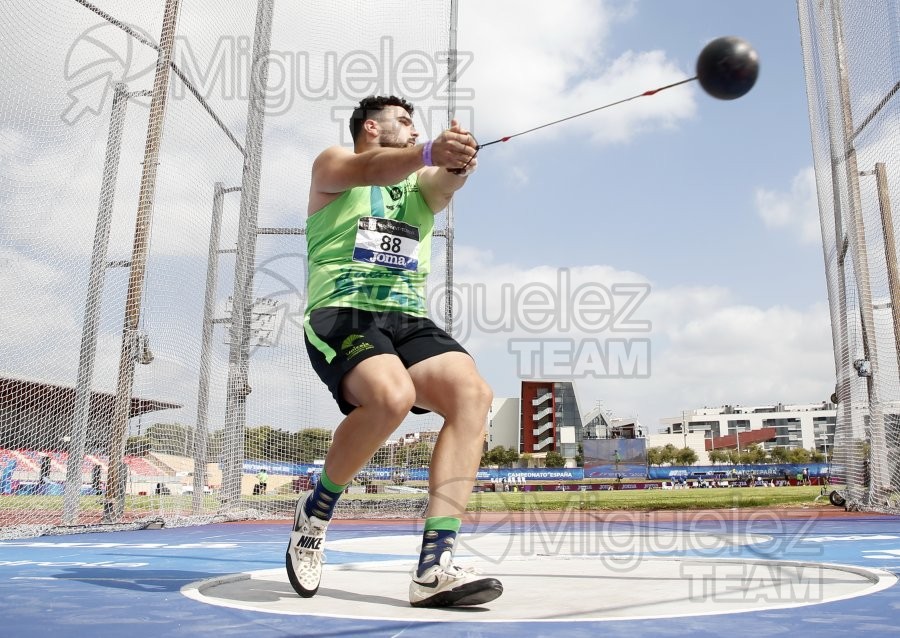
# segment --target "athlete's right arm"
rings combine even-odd
[[[423,154],[424,143],[402,148],[382,147],[371,149],[358,153],[349,148],[338,146],[331,147],[322,152],[313,163],[311,188],[313,193],[325,195],[340,193],[357,186],[390,186],[402,181],[425,165]],[[441,133],[432,143],[432,160],[434,167],[457,168],[464,166],[472,159],[477,149],[471,137],[448,130]]]
[[[398,183],[423,166],[423,145],[418,145],[404,148],[377,148],[358,153],[349,148],[337,146],[331,147],[322,152],[315,160],[312,169],[312,190],[317,193],[326,194],[337,194],[357,186],[388,186]]]

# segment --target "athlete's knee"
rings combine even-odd
[[[396,384],[384,384],[374,390],[364,406],[373,408],[387,422],[394,422],[398,423],[404,419],[413,407],[415,400],[415,389],[411,382]]]
[[[450,412],[477,414],[486,417],[490,409],[493,398],[493,392],[490,386],[478,375],[473,375],[458,383],[453,391],[454,403]]]
[[[489,384],[479,376],[473,385],[473,392],[475,396],[475,402],[486,415],[490,410],[494,396],[493,391]]]

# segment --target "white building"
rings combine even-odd
[[[769,450],[775,447],[815,449],[824,453],[833,446],[836,417],[836,405],[824,402],[819,404],[747,406],[730,405],[714,408],[693,409],[677,416],[660,419],[662,433],[680,435],[702,433],[705,441],[709,441],[712,448],[731,447],[740,447],[742,433],[769,428],[774,428],[774,438],[762,443],[762,447]]]
[[[583,438],[643,438],[645,434],[642,426],[636,416],[622,417],[613,416],[613,412],[605,408],[599,403],[581,417],[584,427]]]
[[[571,382],[548,381],[544,382],[522,381],[522,397],[494,398],[486,421],[485,448],[489,450],[497,446],[508,447],[518,450],[522,454],[530,454],[540,464],[549,450],[555,450],[565,458],[567,467],[575,467],[579,444],[585,439],[608,438],[640,438],[644,436],[643,429],[636,418],[613,417],[611,411],[604,410],[599,404],[581,416],[574,386]]]
[[[519,439],[520,427],[520,400],[517,396],[510,398],[495,398],[492,402],[491,409],[487,417],[486,432],[486,438],[487,450],[498,446],[507,447],[516,450],[520,449]]]

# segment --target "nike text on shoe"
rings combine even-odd
[[[452,554],[448,551],[442,554],[440,562],[427,570],[420,576],[414,576],[409,589],[410,604],[414,607],[446,607],[480,605],[494,600],[502,594],[503,588],[499,580],[481,575],[475,570],[471,568],[462,569],[452,564]]]
[[[314,596],[319,588],[324,561],[324,551],[323,544],[328,523],[315,517],[308,517],[303,507],[312,494],[308,493],[305,497],[299,499],[296,507],[294,524],[286,554],[286,567],[289,580],[294,590],[301,596],[307,598]]]

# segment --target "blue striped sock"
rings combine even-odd
[[[426,519],[423,536],[422,545],[416,576],[421,577],[428,569],[439,562],[442,554],[446,551],[452,552],[461,523],[460,519],[449,517],[434,517]]]
[[[337,485],[330,480],[323,471],[310,498],[306,501],[304,509],[307,516],[316,518],[327,521],[332,518],[334,508],[338,499],[344,491],[345,486]]]

